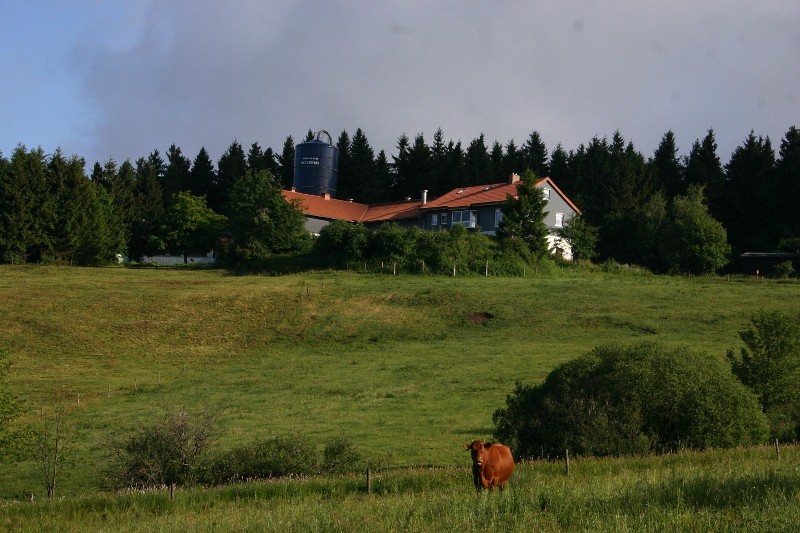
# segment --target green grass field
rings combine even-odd
[[[8,349],[13,363],[11,384],[26,400],[27,417],[32,423],[57,392],[67,398],[70,408],[68,423],[75,440],[72,458],[58,487],[61,495],[92,495],[99,490],[97,445],[139,421],[154,420],[166,405],[209,406],[220,409],[220,447],[267,437],[300,432],[314,439],[345,435],[375,464],[390,466],[434,465],[455,466],[468,462],[461,445],[470,439],[490,436],[492,411],[501,406],[516,382],[537,383],[556,365],[605,342],[655,341],[669,345],[686,344],[717,358],[740,345],[737,333],[758,309],[796,311],[800,287],[796,281],[758,281],[752,278],[659,277],[622,272],[613,274],[555,270],[529,274],[526,278],[401,276],[336,272],[308,273],[280,277],[234,276],[211,270],[37,267],[1,266],[0,271],[0,345]],[[35,463],[23,463],[0,471],[0,499],[43,493]]]
[[[505,493],[475,495],[467,468],[407,469],[379,473],[373,478],[371,494],[367,494],[363,476],[348,476],[254,482],[204,489],[178,490],[173,501],[166,490],[97,495],[0,505],[0,528],[10,531],[304,531],[424,531],[607,531],[611,532],[674,531],[795,531],[800,518],[800,448],[782,447],[779,460],[771,446],[746,449],[688,452],[662,457],[573,460],[569,476],[561,463],[531,463],[518,466]]]

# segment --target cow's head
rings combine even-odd
[[[464,449],[470,451],[472,456],[473,466],[480,466],[483,464],[484,458],[486,451],[491,445],[491,443],[486,443],[482,440],[475,440],[470,443],[464,445]]]

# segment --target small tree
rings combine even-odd
[[[200,250],[207,251],[217,247],[220,235],[226,225],[227,219],[208,208],[204,197],[197,197],[186,191],[181,191],[176,195],[161,227],[160,235],[163,240],[163,245],[167,250],[176,249],[183,251],[184,260],[186,264],[189,250]]]
[[[275,255],[307,250],[311,244],[310,237],[304,228],[305,218],[298,203],[286,201],[282,195],[278,183],[268,171],[246,171],[244,176],[235,183],[231,194],[229,223],[233,241],[233,257],[239,262],[249,263],[261,261]]]
[[[545,257],[550,252],[547,239],[549,232],[544,220],[548,213],[545,209],[547,202],[541,190],[535,186],[537,179],[536,175],[531,171],[526,171],[517,185],[517,195],[513,197],[509,196],[506,203],[501,207],[502,217],[497,234],[500,241],[518,237],[525,242],[535,258]]]
[[[800,435],[797,417],[797,410],[800,405],[800,316],[792,316],[777,312],[769,313],[762,311],[751,318],[750,325],[738,333],[744,344],[737,357],[732,349],[727,351],[727,358],[731,362],[733,373],[749,388],[757,395],[772,424],[773,436],[795,438]]]
[[[191,484],[197,480],[208,458],[209,449],[214,439],[216,416],[215,411],[207,410],[197,414],[192,414],[184,408],[167,410],[159,421],[137,427],[131,433],[111,440],[109,447],[112,457],[109,473],[111,485],[118,487],[148,487],[172,484]]]
[[[598,228],[592,226],[587,223],[583,217],[577,215],[570,218],[565,222],[563,227],[558,230],[558,236],[566,241],[570,246],[572,250],[572,256],[574,260],[591,260],[597,256],[596,246],[598,237]]]
[[[48,408],[43,408],[41,423],[35,433],[36,450],[42,475],[42,480],[49,498],[55,497],[56,491],[56,484],[62,473],[63,468],[70,453],[73,440],[73,433],[68,427],[66,420],[67,413],[66,400],[63,393],[56,395],[52,405]]]
[[[544,257],[548,251],[548,245],[547,241],[548,231],[544,219],[548,213],[544,210],[547,203],[540,188],[535,187],[537,176],[531,171],[526,171],[521,179],[517,184],[517,196],[508,198],[506,203],[501,209],[503,217],[500,223],[497,235],[501,241],[513,238],[519,238],[525,242],[533,255],[538,258]]]
[[[676,196],[673,201],[670,215],[667,222],[667,253],[668,269],[672,271],[688,271],[700,274],[713,273],[727,264],[732,249],[727,241],[727,233],[722,224],[711,216],[706,205],[702,186],[691,185],[686,196]]]

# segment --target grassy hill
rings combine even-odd
[[[717,357],[740,344],[737,333],[757,309],[797,310],[800,283],[750,279],[656,277],[627,272],[590,274],[559,270],[529,274],[527,278],[393,276],[344,272],[302,274],[279,277],[231,276],[219,271],[0,266],[0,343],[9,350],[14,364],[10,383],[26,400],[30,421],[59,394],[70,404],[68,423],[75,437],[73,457],[60,486],[60,494],[87,494],[98,490],[97,445],[138,421],[153,420],[166,405],[211,406],[220,409],[220,447],[293,432],[316,438],[345,435],[375,463],[389,466],[466,464],[462,443],[492,433],[491,415],[517,382],[539,382],[556,364],[579,355],[600,343],[650,340],[670,345],[686,344]],[[0,472],[0,498],[42,492],[34,463],[25,463]]]

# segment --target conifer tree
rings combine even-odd
[[[498,177],[498,181],[502,181],[507,180],[509,176],[513,173],[521,174],[526,168],[524,154],[516,145],[513,139],[506,144],[505,152]]]
[[[391,190],[391,194],[395,197],[401,196],[404,191],[408,189],[408,181],[410,180],[409,157],[410,140],[404,132],[398,139],[396,148],[397,150],[397,156],[392,156],[393,162],[393,177]]]
[[[392,169],[384,150],[381,150],[376,157],[375,166],[375,180],[376,188],[374,194],[370,203],[376,203],[389,201],[389,193],[393,178]]]
[[[569,164],[569,155],[559,142],[556,147],[550,155],[549,175],[559,187],[566,194],[571,197],[575,194],[577,187],[577,183],[570,173]]]
[[[787,132],[781,142],[778,161],[776,163],[776,173],[777,179],[776,188],[771,200],[775,207],[775,213],[778,220],[778,237],[781,239],[800,238],[800,209],[797,209],[797,202],[800,197],[800,131],[793,125]]]
[[[484,134],[480,134],[478,138],[474,139],[467,148],[465,157],[466,185],[474,185],[486,183],[491,180],[492,174],[492,167],[491,160],[486,147]]]
[[[728,230],[730,241],[736,254],[751,251],[771,251],[777,246],[776,227],[773,215],[774,206],[770,204],[770,198],[774,196],[776,184],[774,153],[769,138],[757,136],[751,131],[743,144],[735,149],[729,162],[725,167],[725,190],[723,215],[720,220]]]
[[[502,217],[496,236],[502,241],[519,240],[524,242],[533,257],[541,258],[549,253],[548,238],[549,231],[544,221],[548,213],[545,209],[548,204],[541,190],[535,186],[539,178],[531,171],[525,171],[517,185],[517,193],[515,197],[509,197],[501,209]]]
[[[234,140],[227,150],[223,154],[217,164],[217,175],[214,188],[212,193],[208,199],[208,205],[216,212],[222,214],[227,214],[229,209],[229,200],[232,188],[236,182],[243,177],[247,168],[247,162],[245,153],[240,143]]]
[[[668,198],[685,193],[686,187],[683,181],[684,171],[677,153],[677,148],[674,135],[672,131],[668,131],[663,137],[651,160],[650,158],[649,165],[653,178],[658,187],[662,189]]]
[[[279,181],[283,189],[289,189],[293,187],[294,175],[294,168],[295,150],[294,141],[291,135],[285,139],[281,154],[277,158],[279,169]]]
[[[715,218],[719,219],[723,216],[724,202],[723,192],[724,184],[724,174],[722,165],[717,153],[717,145],[713,129],[709,129],[702,141],[696,140],[690,152],[683,165],[685,176],[683,180],[687,187],[693,184],[703,186],[708,203],[710,212]]]
[[[202,146],[194,160],[190,173],[188,186],[187,190],[195,196],[203,196],[207,198],[211,195],[216,179],[216,173],[212,162],[208,153]]]
[[[545,145],[541,138],[539,131],[532,131],[522,148],[524,159],[525,167],[530,169],[538,176],[548,176],[549,172],[548,161],[548,153]]]
[[[387,184],[377,182],[374,152],[362,130],[358,128],[354,134],[350,148],[350,180],[351,191],[345,191],[338,195],[341,199],[353,198],[358,201],[366,203],[376,203],[382,194],[381,188],[385,190]]]
[[[344,129],[340,134],[336,144],[339,151],[339,160],[337,184],[337,198],[354,198],[358,195],[358,185],[353,183],[354,177],[352,173],[351,150],[351,143],[349,135]]]
[[[166,202],[170,203],[172,198],[179,192],[183,190],[187,190],[190,177],[191,161],[181,153],[181,149],[172,143],[167,152],[168,162],[163,176],[162,187]]]

